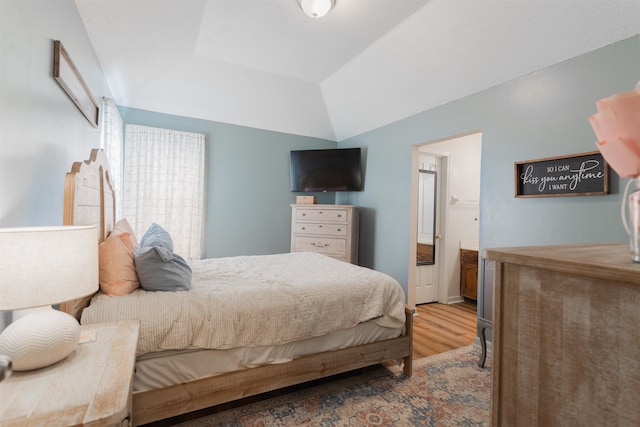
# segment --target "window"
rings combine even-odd
[[[109,164],[110,178],[113,185],[116,196],[116,218],[122,218],[122,172],[123,160],[122,156],[123,142],[123,123],[116,104],[111,98],[103,98],[102,119],[103,125],[101,139],[101,147],[105,152]]]
[[[123,184],[123,216],[129,221],[139,239],[152,223],[156,223],[166,229],[172,237],[175,253],[187,259],[201,259],[202,249],[204,185],[204,160],[205,138],[204,134],[179,131],[127,124],[125,130]]]

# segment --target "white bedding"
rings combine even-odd
[[[166,387],[216,375],[269,364],[285,363],[299,357],[398,337],[402,334],[403,328],[390,328],[377,326],[371,322],[364,322],[353,328],[333,332],[322,336],[276,346],[214,350],[185,350],[146,354],[137,359],[132,391],[137,392]]]
[[[183,349],[222,349],[278,345],[319,336],[335,331],[349,328],[370,320],[381,327],[398,328],[404,324],[404,294],[397,281],[385,274],[336,260],[317,253],[300,252],[274,255],[232,257],[201,260],[190,262],[193,272],[192,288],[187,292],[149,292],[139,289],[128,295],[111,297],[99,292],[83,312],[81,324],[98,323],[124,319],[137,319],[141,321],[138,355],[159,351]]]

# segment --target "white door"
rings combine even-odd
[[[421,304],[433,302],[436,302],[438,298],[438,293],[437,280],[438,276],[437,271],[437,264],[426,266],[417,266],[418,272],[417,278],[418,280],[416,288],[416,304]]]
[[[418,184],[418,226],[416,272],[416,283],[415,304],[421,304],[438,301],[438,265],[440,236],[438,212],[440,159],[434,156],[422,155],[420,159],[420,164]]]

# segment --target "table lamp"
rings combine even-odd
[[[57,226],[51,227],[0,228],[0,310],[15,310],[35,308],[13,322],[0,335],[0,355],[10,359],[13,371],[21,371],[42,368],[64,359],[74,351],[78,342],[80,331],[79,324],[73,316],[52,308],[51,305],[90,295],[98,290],[98,237],[96,226]]]

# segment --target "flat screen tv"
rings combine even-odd
[[[290,156],[290,184],[292,192],[317,192],[340,191],[362,191],[361,148],[348,148],[341,149],[292,150]]]

